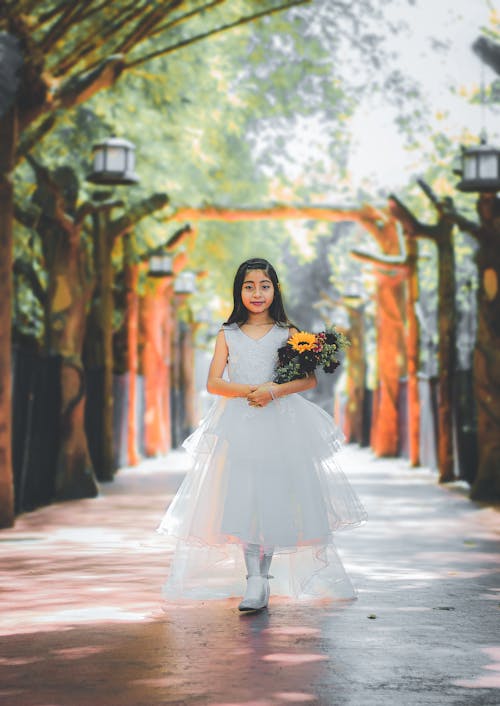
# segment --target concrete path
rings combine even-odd
[[[358,601],[343,603],[299,603],[273,598],[268,612],[240,616],[236,600],[170,605],[162,603],[159,593],[169,559],[155,528],[168,501],[181,481],[188,460],[181,452],[119,472],[114,483],[104,486],[100,498],[50,506],[20,517],[14,529],[0,532],[0,703],[4,706],[162,706],[168,704],[205,704],[211,706],[313,704],[343,706],[500,705],[500,549],[498,509],[470,502],[461,484],[439,487],[433,474],[423,469],[409,470],[401,460],[374,460],[368,451],[349,448],[341,455],[344,468],[367,508],[371,519],[363,528],[339,534],[337,546],[359,593]]]

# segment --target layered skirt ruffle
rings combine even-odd
[[[161,523],[158,531],[171,537],[175,545],[175,552],[164,594],[169,598],[205,598],[238,595],[244,590],[245,576],[242,545],[259,545],[265,552],[274,551],[271,573],[275,576],[271,592],[297,597],[324,596],[350,599],[355,593],[333,545],[334,532],[359,525],[366,520],[366,512],[336,461],[336,456],[341,447],[342,435],[329,415],[316,405],[295,394],[271,403],[263,408],[251,408],[243,398],[217,400],[196,431],[183,444],[193,458],[193,463]]]

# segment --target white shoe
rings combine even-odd
[[[247,576],[247,586],[245,594],[239,606],[240,611],[260,610],[267,607],[269,600],[270,591],[269,582],[267,576],[254,575],[254,576]]]
[[[247,585],[245,594],[239,606],[240,611],[260,610],[268,606],[270,590],[267,571],[262,571],[262,567],[260,551],[260,547],[254,544],[246,545],[244,552],[245,562],[247,569]]]

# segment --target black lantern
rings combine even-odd
[[[173,256],[162,254],[154,254],[149,259],[149,267],[148,276],[158,278],[173,276]]]
[[[479,145],[471,147],[461,147],[460,168],[453,170],[462,177],[461,181],[457,184],[457,188],[464,192],[495,192],[500,191],[500,149],[486,144],[486,137],[483,136]]]
[[[180,295],[189,295],[194,293],[196,288],[196,273],[187,270],[180,273],[176,278],[174,284],[174,293]]]
[[[139,180],[135,172],[135,146],[130,142],[126,140],[113,136],[93,146],[93,172],[87,176],[87,180],[96,184],[111,185],[131,185],[137,183]]]

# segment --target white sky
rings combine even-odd
[[[479,106],[470,106],[465,98],[451,95],[449,88],[453,86],[457,90],[461,87],[481,84],[481,71],[487,84],[495,74],[487,67],[481,68],[481,62],[469,47],[479,34],[481,26],[487,26],[492,9],[500,10],[500,0],[417,0],[413,7],[405,0],[398,0],[397,10],[411,27],[411,33],[388,38],[388,44],[400,53],[402,71],[415,77],[423,85],[434,115],[441,111],[449,111],[449,117],[434,124],[447,132],[451,130],[458,135],[464,127],[478,135],[482,125],[482,112],[484,113],[489,142],[499,144],[499,133],[494,117],[488,110],[482,111]],[[351,156],[350,169],[354,185],[360,184],[366,177],[372,175],[380,185],[389,189],[407,183],[414,157],[405,151],[391,119],[391,112],[382,105],[361,105],[352,127],[359,148]],[[430,37],[450,42],[450,47],[446,53],[431,51]]]

